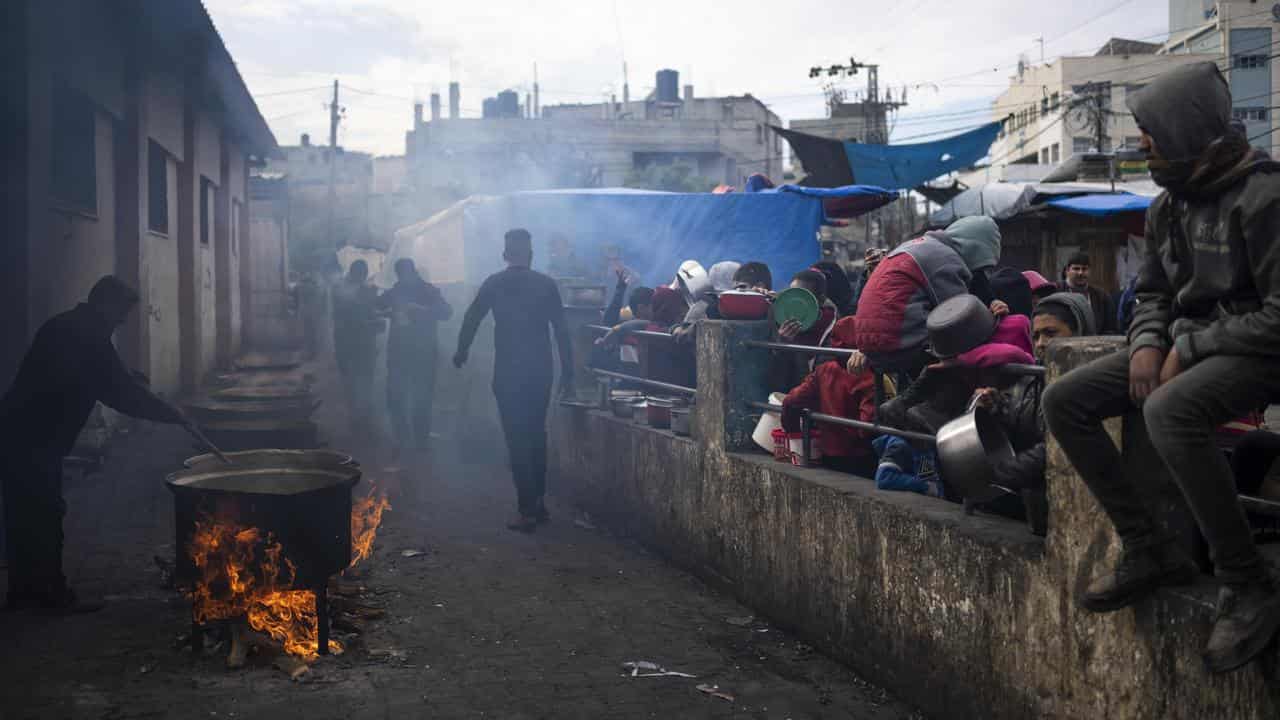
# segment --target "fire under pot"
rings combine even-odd
[[[231,465],[216,466],[196,459],[189,468],[171,474],[165,479],[174,496],[176,543],[175,580],[193,593],[193,643],[198,649],[202,635],[198,602],[268,577],[272,591],[313,591],[316,620],[316,654],[329,653],[328,579],[346,569],[352,561],[352,490],[362,477],[358,465],[330,455],[309,460],[266,453],[237,457]],[[229,578],[209,583],[207,555],[210,549],[250,540],[257,542],[258,551],[251,549],[240,556]],[[224,534],[210,539],[212,529]]]

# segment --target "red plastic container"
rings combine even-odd
[[[775,459],[781,462],[788,462],[799,467],[806,465],[802,458],[803,448],[803,436],[800,432],[788,433],[780,428],[771,432],[774,444],[773,454]],[[821,431],[815,429],[810,431],[810,452],[809,463],[821,461],[822,455],[820,442],[821,438]]]
[[[763,320],[769,316],[770,308],[770,301],[768,297],[760,293],[749,291],[726,291],[719,294],[718,306],[721,317],[727,320]]]

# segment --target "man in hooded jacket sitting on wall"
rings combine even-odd
[[[1142,133],[1140,148],[1148,154],[1152,178],[1165,189],[1147,211],[1145,251],[1137,284],[1138,302],[1128,334],[1128,349],[1078,368],[1048,386],[1043,398],[1046,424],[1112,522],[1121,540],[1120,558],[1091,581],[1080,601],[1088,611],[1109,612],[1133,605],[1158,587],[1193,581],[1198,569],[1165,534],[1125,470],[1120,454],[1102,422],[1140,406],[1152,444],[1182,492],[1210,548],[1217,578],[1222,582],[1217,613],[1203,658],[1209,670],[1222,673],[1242,666],[1265,650],[1280,627],[1280,592],[1254,542],[1226,459],[1213,440],[1214,429],[1280,394],[1280,168],[1252,149],[1246,138],[1229,127],[1233,103],[1227,83],[1214,63],[1202,62],[1174,69],[1128,97],[1129,107]]]

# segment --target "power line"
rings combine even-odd
[[[327,90],[329,86],[315,86],[317,87],[302,88],[255,94],[253,97],[257,99],[282,96]]]
[[[1050,44],[1068,36],[1102,18],[1115,12],[1126,5],[1130,4],[1135,0],[1122,0],[1103,12],[1090,18],[1053,38],[1044,41],[1045,44]]]

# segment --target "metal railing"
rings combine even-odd
[[[810,346],[752,340],[745,343],[748,347],[762,348],[782,352],[820,356],[828,356],[846,359],[855,354],[856,350],[814,346]],[[1010,363],[996,367],[986,369],[1013,375],[1026,376],[1044,376],[1045,368],[1039,365],[1019,364]]]
[[[813,412],[809,410],[801,410],[802,419],[806,415],[814,421],[878,433],[898,436],[907,439],[930,444],[936,444],[935,436],[923,433],[895,428],[876,423]],[[782,406],[759,402],[751,402],[751,407],[781,414]]]
[[[612,371],[594,368],[587,368],[587,371],[599,376],[612,380],[619,380],[683,395],[696,396],[697,390],[693,388]]]
[[[628,331],[625,335],[632,335],[643,338],[670,341],[674,340],[674,336],[670,333],[642,330]],[[598,334],[606,334],[614,329],[608,326],[590,324],[582,326]]]

